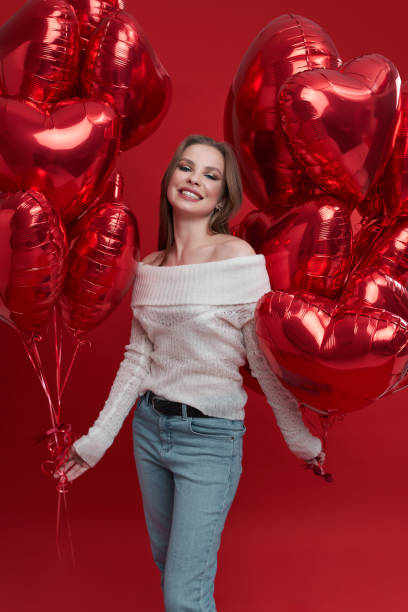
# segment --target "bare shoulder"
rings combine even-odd
[[[142,263],[144,263],[154,265],[158,264],[161,260],[162,257],[164,253],[164,249],[160,251],[156,251],[146,255],[142,261]]]
[[[229,236],[228,239],[222,242],[218,246],[217,250],[217,254],[221,260],[221,258],[228,258],[253,255],[256,255],[256,253],[252,246],[249,243],[242,239],[234,236]]]

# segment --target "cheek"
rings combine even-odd
[[[208,188],[208,193],[210,197],[218,201],[222,197],[223,187],[220,183],[216,182],[218,183],[211,183],[211,184]]]
[[[173,191],[174,194],[174,189],[177,189],[176,184],[176,177],[174,172],[169,182],[167,190],[167,195],[168,199],[170,199],[169,197]]]

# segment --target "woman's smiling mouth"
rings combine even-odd
[[[179,190],[179,192],[183,198],[196,201],[202,199],[202,196],[198,193],[190,189],[183,188]]]

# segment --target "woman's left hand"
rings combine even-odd
[[[324,468],[324,464],[326,459],[326,453],[322,450],[317,456],[311,459],[306,461],[305,467],[313,470],[313,472],[315,475],[323,477],[327,482],[332,482],[333,480],[332,474],[326,472]]]
[[[80,457],[73,447],[71,447],[68,452],[67,458],[64,464],[60,468],[65,474],[67,478],[70,482],[78,477],[88,470],[91,466],[84,460]],[[57,470],[54,474],[54,478],[59,478],[60,475]]]
[[[322,450],[317,456],[305,462],[308,464],[313,465],[324,465],[326,459],[326,455],[324,451]]]

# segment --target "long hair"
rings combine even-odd
[[[173,209],[167,198],[168,185],[179,161],[182,157],[185,149],[191,145],[198,144],[208,145],[215,148],[223,155],[225,168],[224,173],[224,192],[222,197],[223,205],[221,210],[214,210],[210,218],[209,229],[214,233],[231,234],[228,223],[230,217],[236,214],[240,208],[242,201],[242,186],[239,168],[235,155],[229,144],[217,141],[209,137],[201,135],[189,135],[181,142],[168,166],[161,183],[160,208],[160,217],[158,239],[158,250],[168,250],[174,241]]]

